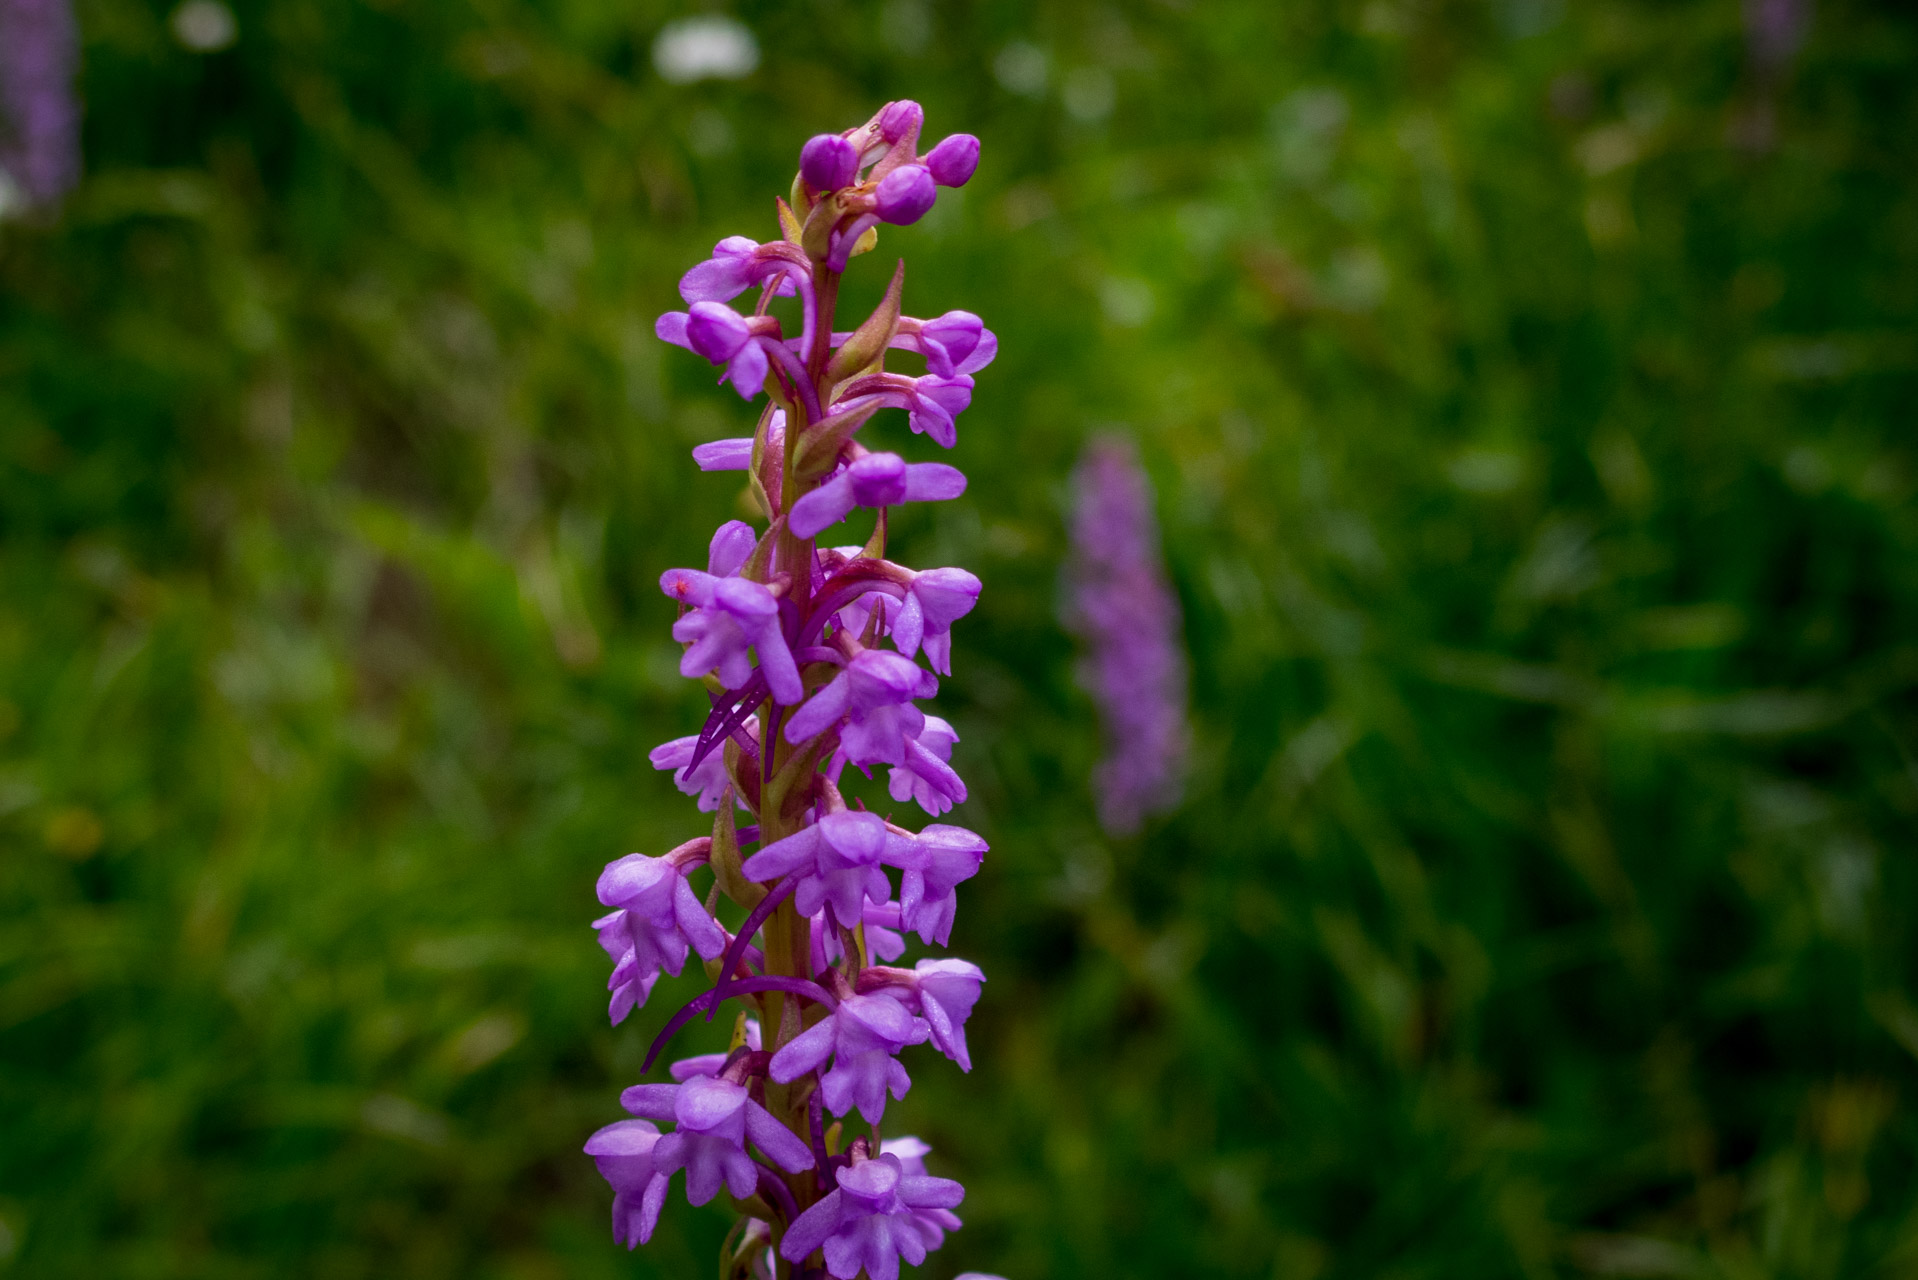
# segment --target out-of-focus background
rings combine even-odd
[[[909,311],[976,310],[1002,339],[958,437],[967,497],[900,520],[902,559],[971,567],[987,584],[941,696],[974,797],[953,816],[993,842],[952,942],[989,972],[968,1075],[925,1053],[889,1125],[931,1141],[933,1170],[967,1182],[966,1225],[921,1274],[977,1268],[1014,1277],[1885,1277],[1918,1275],[1918,867],[1918,16],[1887,0],[1093,0],[734,3],[693,60],[659,40],[691,7],[605,0],[79,0],[84,177],[54,212],[10,198],[0,243],[0,1266],[30,1277],[680,1277],[711,1274],[726,1214],[673,1204],[654,1244],[630,1256],[608,1238],[608,1191],[580,1152],[693,975],[609,1029],[592,881],[606,860],[699,834],[702,819],[644,757],[700,720],[655,583],[736,509],[737,477],[695,473],[687,449],[752,421],[702,361],[651,336],[680,273],[729,233],[768,239],[801,142],[904,95],[985,142],[978,178],[859,264],[857,301],[905,254]],[[1191,659],[1194,746],[1184,806],[1129,839],[1102,835],[1087,784],[1100,738],[1056,604],[1074,460],[1098,431],[1130,434],[1153,480]]]

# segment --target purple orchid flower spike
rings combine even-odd
[[[874,453],[861,457],[794,505],[788,524],[796,536],[809,538],[846,518],[856,506],[883,507],[908,502],[955,499],[965,493],[966,477],[954,467],[937,463],[908,464],[896,453]]]
[[[956,911],[956,886],[976,874],[988,849],[988,843],[971,831],[947,824],[931,824],[911,840],[911,853],[899,855],[905,868],[901,888],[902,922],[905,928],[917,932],[924,942],[947,943]]]
[[[929,1024],[890,995],[856,995],[843,1000],[829,1016],[791,1041],[771,1057],[770,1078],[785,1084],[820,1068],[830,1056],[834,1065],[819,1082],[825,1106],[835,1114],[846,1114],[856,1108],[869,1124],[882,1120],[888,1091],[894,1099],[904,1098],[910,1087],[910,1077],[895,1056],[907,1045],[924,1043],[931,1035]]]
[[[656,1126],[644,1120],[627,1120],[610,1124],[596,1131],[584,1146],[585,1153],[592,1157],[602,1177],[611,1185],[615,1193],[613,1208],[613,1231],[615,1240],[630,1249],[649,1240],[660,1216],[668,1186],[667,1177],[657,1170],[654,1153],[661,1136]]]
[[[840,749],[850,762],[861,767],[877,763],[904,765],[907,761],[907,742],[923,730],[925,719],[912,700],[935,695],[938,679],[901,655],[870,648],[857,655],[847,666],[787,721],[786,740],[797,743],[826,731],[843,719]]]
[[[916,569],[889,559],[883,513],[864,546],[820,547],[815,539],[857,510],[963,497],[967,480],[956,468],[872,449],[859,435],[882,408],[904,409],[912,432],[951,450],[978,373],[993,363],[998,341],[979,316],[957,309],[927,320],[904,314],[903,263],[871,317],[840,332],[833,325],[847,263],[926,216],[943,188],[968,183],[979,165],[979,139],[955,133],[921,155],[924,109],[906,99],[885,104],[864,124],[808,140],[771,241],[729,237],[679,281],[686,308],[659,317],[658,336],[716,364],[744,400],[767,396],[752,434],[701,443],[691,451],[700,470],[747,472],[745,498],[765,522],[727,521],[713,536],[705,569],[671,569],[660,588],[677,603],[682,675],[704,680],[711,707],[700,733],[661,744],[648,758],[713,817],[712,833],[659,858],[623,857],[600,877],[599,943],[614,960],[609,1017],[623,1020],[696,951],[712,984],[666,1018],[640,1065],[647,1072],[682,1027],[741,1004],[729,1049],[673,1060],[668,1083],[637,1083],[622,1098],[635,1117],[597,1132],[587,1147],[614,1190],[614,1235],[629,1245],[651,1237],[674,1173],[695,1205],[729,1191],[747,1216],[728,1235],[720,1270],[734,1277],[895,1280],[902,1260],[916,1264],[958,1227],[959,1184],[925,1174],[925,1144],[879,1134],[886,1106],[912,1086],[901,1053],[925,1042],[969,1070],[965,1030],[985,974],[959,958],[922,957],[903,968],[911,940],[944,943],[954,926],[958,884],[979,871],[987,844],[972,832],[935,822],[917,834],[844,799],[837,786],[845,768],[887,766],[889,793],[937,818],[968,795],[953,762],[958,736],[948,722],[919,708],[952,669],[952,627],[975,607],[982,584],[963,568]],[[802,329],[789,339],[768,306],[778,294],[797,295]],[[841,1152],[830,1137],[855,1111],[870,1127]],[[888,349],[924,358],[920,377],[886,370]],[[735,931],[718,922],[721,896],[743,916]]]
[[[798,1262],[816,1249],[823,1249],[828,1272],[838,1280],[853,1280],[863,1269],[872,1280],[897,1280],[901,1256],[914,1266],[924,1261],[927,1245],[913,1220],[915,1214],[929,1210],[951,1210],[964,1200],[964,1188],[953,1180],[905,1173],[897,1156],[883,1155],[835,1171],[838,1188],[807,1210],[791,1227],[781,1245],[781,1257]]]
[[[865,901],[884,903],[891,897],[891,887],[881,862],[905,849],[907,842],[887,831],[884,821],[875,814],[848,811],[826,815],[814,825],[767,846],[743,863],[743,873],[749,880],[760,881],[796,876],[794,903],[798,915],[811,916],[827,908],[836,922],[851,928],[862,921]]]
[[[678,1085],[637,1085],[622,1092],[621,1103],[630,1113],[645,1118],[676,1121],[676,1131],[659,1140],[651,1151],[655,1173],[667,1175],[684,1168],[688,1201],[695,1206],[709,1202],[723,1185],[737,1199],[751,1195],[759,1183],[759,1170],[744,1146],[748,1138],[773,1163],[793,1174],[814,1167],[812,1149],[751,1098],[747,1087],[715,1076],[696,1076]]]

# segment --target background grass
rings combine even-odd
[[[904,560],[972,567],[988,584],[940,697],[975,797],[954,816],[993,841],[953,941],[989,972],[969,1076],[923,1053],[899,1116],[970,1189],[965,1228],[923,1270],[1042,1277],[1918,1276],[1914,818],[1918,816],[1918,19],[1902,4],[1825,0],[1789,73],[1755,73],[1733,0],[1170,0],[737,3],[766,57],[745,81],[664,85],[647,54],[672,5],[575,0],[293,0],[241,4],[231,51],[190,54],[143,0],[81,0],[88,178],[57,221],[0,228],[0,1265],[34,1277],[710,1275],[726,1215],[674,1205],[653,1245],[629,1256],[608,1239],[606,1191],[581,1153],[690,977],[616,1031],[606,1026],[592,882],[603,862],[696,835],[699,815],[645,764],[646,749],[697,724],[702,699],[677,673],[658,572],[699,560],[737,485],[693,472],[686,449],[751,420],[701,363],[652,339],[678,275],[724,234],[766,235],[801,141],[903,95],[986,142],[977,180],[865,262],[907,255],[909,311],[977,310],[1003,344],[960,428],[967,499],[900,520]],[[1102,838],[1084,785],[1099,739],[1055,616],[1067,474],[1084,438],[1115,425],[1136,435],[1155,479],[1192,656],[1196,753],[1186,806],[1131,841]],[[876,299],[885,262],[849,291]]]

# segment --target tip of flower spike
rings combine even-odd
[[[802,149],[800,160],[801,176],[814,188],[825,192],[848,186],[857,175],[859,156],[857,150],[847,138],[834,134],[821,134],[810,139]]]
[[[924,165],[912,164],[897,168],[880,181],[874,193],[874,211],[881,220],[894,225],[909,225],[916,222],[932,208],[937,198],[936,184],[930,171]]]
[[[950,187],[964,186],[975,173],[979,162],[981,147],[979,139],[971,134],[955,134],[943,139],[927,156],[925,162],[936,183]]]

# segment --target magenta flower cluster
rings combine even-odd
[[[585,1147],[614,1191],[614,1236],[630,1247],[651,1237],[675,1177],[694,1206],[726,1193],[741,1216],[721,1261],[726,1275],[892,1279],[958,1228],[962,1186],[924,1170],[925,1144],[879,1133],[888,1104],[911,1088],[903,1050],[924,1044],[970,1070],[966,1025],[985,978],[978,966],[950,957],[899,965],[909,939],[944,946],[954,925],[958,886],[979,871],[987,843],[968,829],[936,821],[915,831],[842,795],[843,769],[885,767],[891,799],[939,818],[968,794],[950,762],[957,734],[921,707],[951,670],[951,628],[974,608],[982,584],[963,568],[914,569],[887,559],[887,512],[899,504],[957,499],[967,480],[954,466],[866,448],[859,432],[882,408],[904,409],[911,430],[950,450],[977,373],[994,359],[996,338],[968,311],[921,319],[902,314],[903,263],[875,311],[849,332],[833,327],[842,271],[876,244],[879,225],[910,225],[976,170],[979,140],[962,133],[920,153],[921,107],[893,102],[862,127],[808,141],[774,241],[728,237],[679,284],[688,309],[661,316],[657,335],[706,359],[744,400],[766,399],[753,434],[695,448],[701,470],[741,472],[765,525],[729,520],[713,534],[705,567],[668,570],[660,586],[677,603],[682,675],[705,682],[712,709],[700,733],[663,744],[650,755],[714,821],[712,831],[655,858],[634,853],[610,864],[598,881],[600,942],[612,960],[610,1017],[618,1024],[696,952],[712,985],[667,1021],[645,1064],[691,1019],[739,1002],[730,1051],[673,1062],[670,1083],[636,1084],[620,1100],[632,1117],[597,1131]],[[821,547],[818,540],[863,510],[876,513],[864,544]],[[924,361],[919,375],[886,368],[900,351]],[[727,926],[720,899],[732,902],[740,923]],[[756,289],[750,311],[734,301]]]
[[[1166,579],[1150,486],[1130,443],[1116,436],[1096,439],[1087,449],[1073,477],[1072,554],[1066,569],[1063,608],[1066,623],[1086,644],[1079,679],[1099,707],[1108,749],[1093,778],[1102,826],[1118,835],[1135,831],[1147,815],[1173,807],[1180,797],[1188,743],[1186,663],[1179,604]]]
[[[30,204],[51,205],[77,181],[80,168],[80,109],[72,88],[78,53],[78,35],[68,0],[0,0],[0,166]]]

